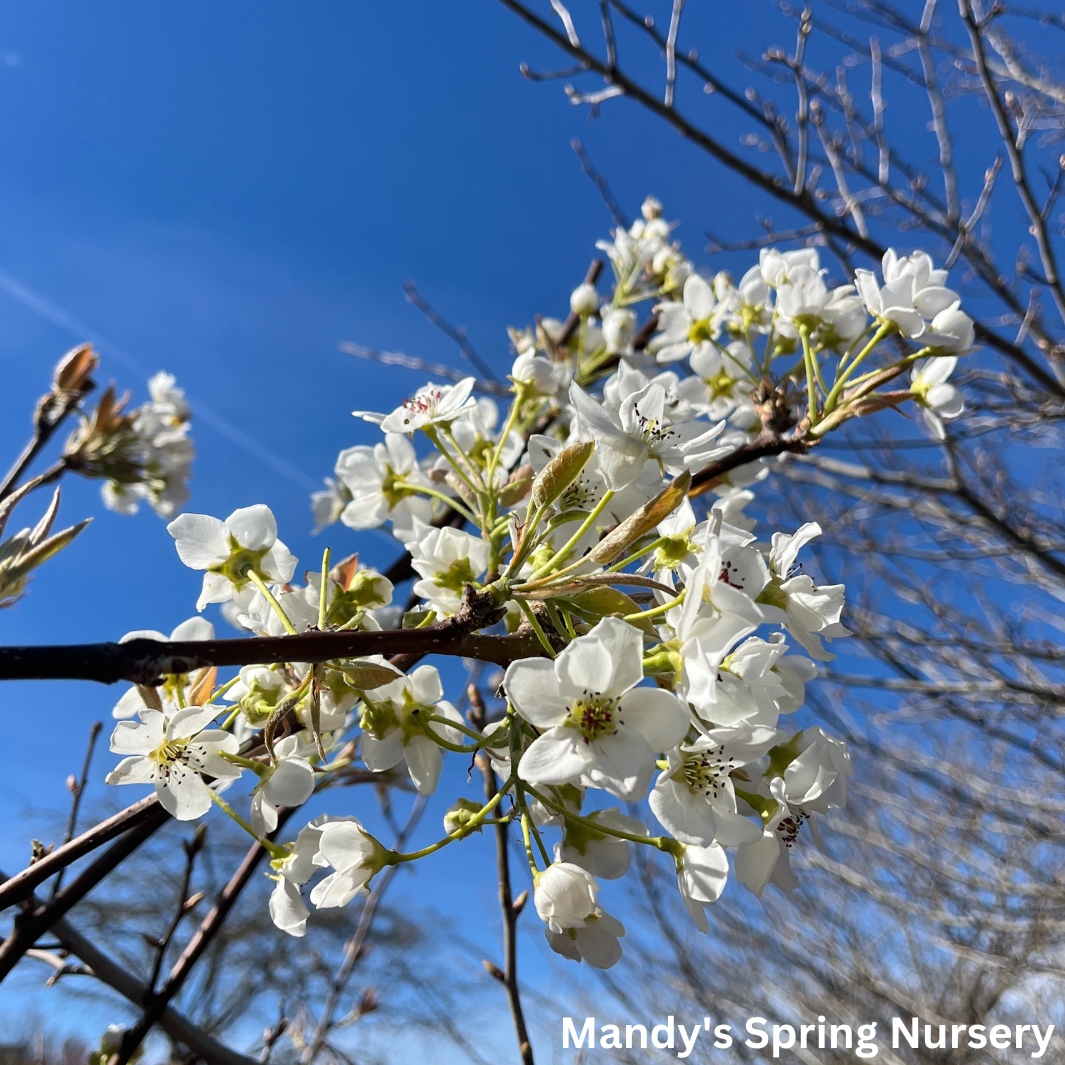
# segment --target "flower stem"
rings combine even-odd
[[[217,805],[242,828],[262,845],[274,860],[285,860],[289,855],[289,851],[284,847],[274,843],[264,837],[260,838],[246,821],[223,799],[214,790],[209,788],[209,793],[212,801]]]
[[[261,577],[253,570],[249,570],[247,574],[248,578],[265,598],[289,635],[296,635],[297,631],[279,603]]]
[[[530,582],[538,580],[551,571],[552,568],[565,560],[600,515],[615,494],[613,490],[608,490],[600,501],[587,516],[578,529],[564,546],[542,566],[531,575]]]
[[[835,381],[825,400],[824,414],[832,413],[845,384],[855,370],[875,347],[886,337],[892,333],[896,328],[893,323],[884,322],[877,330],[866,346],[862,350],[845,369],[838,373]]]
[[[329,577],[330,548],[326,547],[323,553],[319,599],[318,626],[319,631],[324,631],[326,627],[326,621],[328,614],[328,599]]]
[[[555,658],[555,652],[547,636],[529,605],[525,600],[519,599],[514,599],[519,609],[532,628],[538,639],[550,658]]]
[[[499,803],[509,788],[514,784],[515,778],[513,773],[490,801],[463,826],[437,842],[417,851],[405,853],[392,851],[388,852],[388,864],[393,865],[416,860],[436,852],[453,842],[468,836],[485,822],[491,812]]]

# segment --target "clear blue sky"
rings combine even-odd
[[[568,147],[571,136],[583,138],[631,215],[648,192],[659,194],[697,262],[704,225],[735,236],[749,234],[751,213],[764,203],[666,129],[625,103],[611,102],[595,125],[565,100],[560,84],[532,86],[518,75],[519,60],[554,66],[555,55],[495,3],[477,3],[152,4],[105,0],[97,3],[3,4],[0,22],[0,357],[5,417],[0,423],[0,456],[14,456],[26,438],[30,411],[58,356],[78,340],[96,340],[104,360],[100,378],[114,377],[141,401],[146,377],[160,368],[175,372],[194,405],[207,405],[254,445],[243,446],[198,417],[192,509],[224,516],[236,507],[265,501],[277,514],[283,540],[310,566],[324,544],[311,538],[308,492],[330,471],[339,449],[377,436],[348,413],[356,406],[387,410],[421,383],[419,375],[369,365],[337,352],[344,339],[458,364],[458,353],[402,298],[401,283],[411,278],[502,373],[509,364],[505,326],[529,324],[536,313],[559,315],[611,220]],[[86,535],[40,575],[18,608],[0,613],[0,643],[110,640],[135,627],[168,630],[193,612],[199,578],[179,564],[163,523],[148,512],[127,520],[101,510],[95,483],[65,486],[64,518],[97,515]],[[108,716],[119,691],[59,683],[0,687],[6,739],[0,776],[0,868],[21,867],[41,822],[31,809],[65,807],[64,778],[79,765],[89,723]],[[725,59],[750,31],[741,6],[692,6],[692,30],[701,21]],[[384,566],[396,553],[384,538],[337,530],[330,543]],[[722,139],[733,145],[741,128],[698,97],[691,106],[719,116]],[[103,752],[93,781],[97,798],[109,755]],[[440,872],[458,878],[462,864],[448,859]],[[768,43],[764,21],[747,47]],[[655,0],[647,5],[665,17],[669,4]]]

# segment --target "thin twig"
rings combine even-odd
[[[16,916],[12,931],[0,947],[0,981],[4,980],[28,949],[79,901],[131,854],[169,818],[169,814],[157,803],[142,821],[123,835],[50,901],[36,907],[28,907]]]
[[[508,824],[495,824],[496,842],[498,894],[503,921],[504,967],[502,971],[486,962],[485,968],[505,986],[520,1054],[523,1065],[534,1065],[532,1050],[524,1015],[517,973],[517,921],[527,898],[527,892],[514,903],[510,877]],[[468,687],[468,696],[471,708],[469,718],[474,727],[483,730],[487,723],[483,697],[474,683]],[[484,778],[486,800],[491,800],[497,793],[499,784],[489,760],[482,753],[477,759]]]
[[[1022,151],[1014,134],[1003,102],[988,66],[983,35],[975,20],[969,0],[958,0],[959,14],[968,33],[975,63],[986,97],[996,121],[1002,142],[1011,166],[1012,177],[1019,196],[1031,223],[1030,231],[1035,239],[1046,283],[1062,321],[1065,322],[1065,290],[1061,282],[1054,249],[1049,239],[1045,221],[1032,193],[1026,171]]]
[[[80,779],[75,779],[72,775],[69,784],[72,796],[72,803],[64,838],[64,845],[69,843],[73,839],[76,828],[77,819],[83,793],[86,787],[95,745],[103,726],[101,722],[97,721],[92,725],[82,769]],[[61,886],[65,868],[61,868],[53,883],[51,893],[53,898],[58,892]]]
[[[485,377],[497,382],[499,378],[495,371],[487,364],[469,342],[467,330],[462,326],[454,326],[437,311],[420,293],[413,281],[407,281],[402,285],[407,300],[423,313],[429,321],[455,342],[463,356]]]
[[[156,944],[156,954],[148,984],[149,989],[154,992],[167,950],[184,917],[188,915],[202,896],[189,896],[191,880],[197,856],[202,848],[207,826],[202,822],[191,839],[183,844],[186,860],[175,912],[164,934]]]
[[[579,139],[575,138],[569,143],[577,156],[583,173],[588,176],[596,187],[615,223],[623,229],[629,229],[629,221],[623,209],[613,194],[605,177],[595,166],[583,143]]]
[[[108,1065],[126,1065],[150,1030],[157,1023],[168,1004],[181,989],[193,968],[206,950],[217,933],[266,852],[260,843],[256,842],[250,848],[241,864],[225,887],[172,968],[165,982],[156,994],[151,996],[139,1020],[124,1034],[120,1048],[111,1056]],[[270,837],[274,839],[294,811],[291,807],[279,810],[277,827]]]
[[[684,0],[673,0],[670,21],[666,43],[666,87],[664,97],[664,105],[669,108],[673,107],[676,76],[676,44],[679,28],[681,15],[684,5]]]
[[[341,342],[338,346],[340,350],[357,357],[387,365],[396,365],[452,381],[460,381],[469,376],[456,368],[397,352],[390,352],[350,342]],[[485,393],[502,396],[510,394],[507,387],[496,381],[478,380],[475,385],[476,390]]]
[[[808,135],[807,122],[809,115],[809,108],[806,79],[803,73],[803,64],[806,43],[812,27],[812,10],[805,6],[799,18],[795,53],[793,65],[798,101],[796,118],[798,141],[798,153],[794,178],[794,194],[799,195],[803,192],[806,181],[806,175],[808,148]]]

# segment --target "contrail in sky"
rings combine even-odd
[[[17,302],[54,325],[67,331],[79,340],[91,342],[110,358],[145,380],[154,372],[111,341],[9,274],[0,269],[0,289]],[[199,400],[192,403],[196,417],[239,448],[306,492],[312,492],[320,489],[320,484],[312,479],[234,426],[203,401]]]

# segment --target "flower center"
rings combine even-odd
[[[734,756],[727,756],[726,748],[722,747],[711,751],[683,752],[683,761],[679,772],[693,795],[701,794],[709,801],[716,799],[724,788],[724,782],[734,767]]]
[[[790,849],[795,842],[803,823],[808,819],[808,815],[801,811],[797,811],[782,819],[777,826],[777,831],[786,847]]]
[[[712,335],[710,323],[710,318],[705,319],[694,320],[688,330],[688,340],[697,345],[712,339]]]
[[[156,775],[162,778],[164,783],[169,784],[172,778],[179,780],[191,771],[196,772],[199,768],[199,757],[202,752],[202,748],[190,742],[190,738],[168,739],[148,755],[156,767]]]
[[[620,699],[607,697],[599,693],[590,693],[586,691],[572,703],[569,713],[569,723],[579,730],[586,744],[591,742],[606,734],[612,735],[617,732],[617,726],[623,723],[617,715]]]
[[[634,404],[633,409],[636,415],[638,430],[644,442],[650,446],[660,445],[670,438],[677,435],[665,422],[658,418],[648,418],[640,413],[638,406]]]
[[[411,399],[403,400],[403,407],[413,413],[420,414],[430,414],[434,413],[442,397],[442,393],[435,389],[430,389],[419,392]]]

